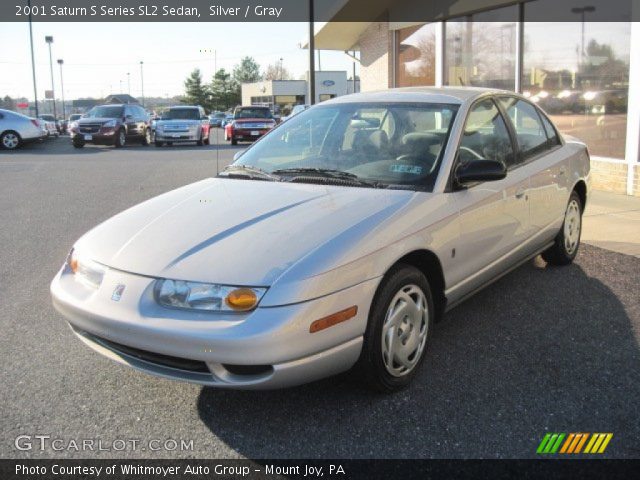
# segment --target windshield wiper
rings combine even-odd
[[[333,169],[306,167],[296,167],[292,168],[288,168],[275,170],[271,173],[279,175],[299,175],[303,177],[317,177],[344,181],[359,185],[377,188],[382,188],[384,185],[379,182],[373,182],[362,179],[355,174],[349,172]]]
[[[230,165],[217,175],[219,176],[252,179],[260,180],[279,181],[280,178],[265,171],[259,168],[246,165]]]

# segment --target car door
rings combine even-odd
[[[562,218],[568,196],[567,184],[568,166],[564,160],[561,143],[558,135],[551,123],[537,107],[522,98],[507,95],[498,97],[514,130],[522,166],[529,174],[531,179],[531,185],[529,198],[530,204],[532,234],[540,237],[540,242],[548,242],[549,232],[553,233],[552,238],[557,232],[557,223]]]
[[[514,262],[520,247],[530,233],[529,204],[528,195],[530,180],[527,172],[519,168],[515,141],[502,113],[492,98],[486,97],[477,102],[470,108],[459,144],[456,160],[452,173],[458,165],[473,159],[488,159],[502,161],[507,166],[507,176],[502,180],[478,183],[457,188],[453,184],[449,193],[456,203],[459,211],[460,236],[450,274],[450,288],[447,294],[452,301],[474,291]]]

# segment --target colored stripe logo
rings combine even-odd
[[[613,433],[571,433],[567,434],[563,433],[547,433],[543,438],[537,449],[536,453],[541,454],[600,454],[604,453],[613,436]]]

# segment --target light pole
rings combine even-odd
[[[127,72],[127,78],[128,92],[129,96],[131,94],[130,77],[130,72]]]
[[[54,78],[53,69],[52,54],[51,45],[53,42],[53,36],[45,36],[45,40],[49,47],[50,64],[51,84],[52,93],[53,99],[52,98],[53,104],[53,114],[55,119],[57,120],[56,105],[55,99]]]
[[[571,9],[572,13],[581,15],[581,42],[580,61],[581,67],[584,63],[585,45],[585,13],[591,13],[595,11],[595,6],[586,6],[584,7],[576,7]]]
[[[119,92],[122,93],[123,93],[122,82],[121,78],[119,81]]]
[[[29,24],[30,46],[31,52],[32,72],[34,93],[35,113],[36,118],[39,116],[36,79],[35,66],[34,52],[33,43],[32,20],[31,7],[31,0],[28,0],[29,12]]]
[[[140,65],[141,81],[141,94],[142,104],[143,108],[145,106],[144,93],[144,86],[143,67],[143,61],[139,61]]]
[[[315,105],[315,48],[314,25],[314,9],[313,0],[309,0],[309,98],[309,105]]]
[[[278,60],[280,60],[280,79],[282,82],[283,78],[283,59],[282,57]]]
[[[62,67],[64,62],[63,59],[58,59],[57,62],[59,64],[60,68],[61,87],[62,109],[63,121],[66,117],[65,103],[64,92],[63,73],[63,69]]]

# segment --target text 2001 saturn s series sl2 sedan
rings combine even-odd
[[[406,386],[416,374],[431,336],[433,323],[442,313],[522,262],[540,253],[550,264],[569,264],[577,254],[589,175],[589,155],[585,145],[562,137],[540,109],[514,93],[482,89],[437,89],[417,88],[348,95],[314,106],[281,125],[239,156],[234,163],[218,176],[174,190],[129,209],[94,228],[78,240],[51,286],[54,305],[68,320],[75,334],[92,348],[113,359],[152,374],[219,387],[244,388],[275,388],[307,382],[356,367],[359,376],[378,390],[393,391]]]

